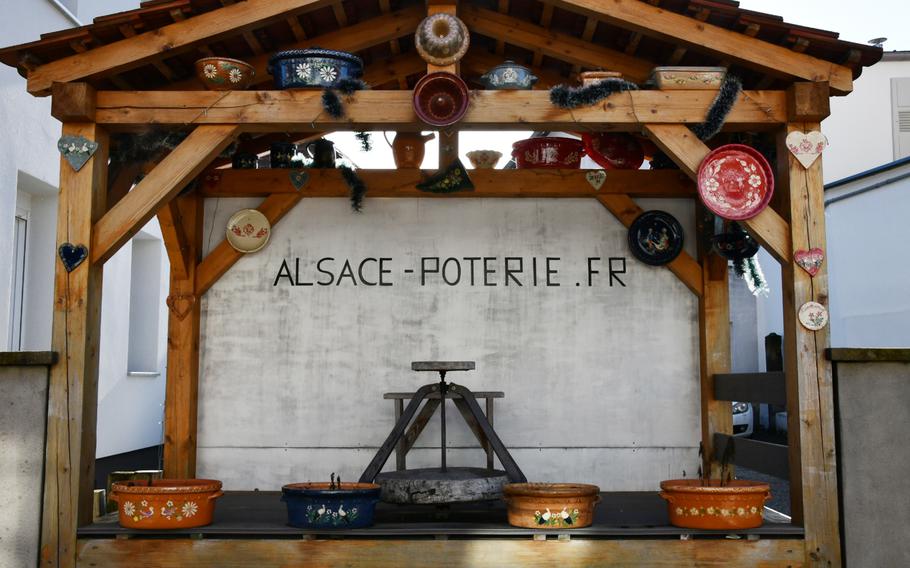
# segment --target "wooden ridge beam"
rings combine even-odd
[[[68,82],[102,77],[139,67],[164,54],[176,54],[198,42],[211,42],[280,20],[297,13],[318,8],[328,4],[328,0],[246,0],[159,28],[153,32],[144,33],[42,65],[28,75],[28,91],[34,95],[44,95],[48,93],[53,82]]]
[[[387,170],[358,170],[358,174],[367,187],[367,198],[381,197],[418,198],[504,198],[528,197],[532,198],[593,197],[603,194],[621,193],[644,197],[695,197],[694,184],[677,170],[615,170],[606,172],[606,179],[598,191],[586,180],[586,170],[555,170],[551,169],[523,170],[468,170],[475,188],[474,192],[430,193],[418,190],[415,186],[433,172],[415,169]],[[242,170],[225,169],[210,171],[204,175],[197,191],[206,197],[246,197],[287,194],[309,197],[349,197],[350,191],[338,169],[308,169],[309,183],[298,192],[291,183],[289,173],[294,170],[276,169]]]
[[[828,81],[835,92],[846,93],[852,90],[852,70],[845,66],[835,64],[730,30],[636,0],[611,0],[608,7],[600,0],[542,0],[545,2],[637,32],[676,44],[683,45],[695,51],[706,52],[721,58],[727,58],[744,66],[779,77],[812,81]]]
[[[238,127],[231,125],[211,125],[196,128],[181,144],[160,162],[152,171],[101,218],[95,224],[92,233],[91,260],[93,264],[105,262],[155,215],[160,207],[168,202],[205,168],[213,158],[231,143],[238,132]]]
[[[684,285],[697,296],[701,297],[704,292],[704,285],[702,281],[702,269],[699,263],[683,250],[675,259],[665,266],[677,276]],[[597,200],[618,219],[624,226],[629,227],[636,218],[644,212],[627,194],[598,195]]]
[[[663,151],[692,179],[696,181],[698,168],[710,149],[702,142],[685,125],[655,124],[644,125],[645,131],[657,145]],[[789,262],[792,255],[788,223],[769,206],[755,217],[740,222],[749,232],[754,237],[779,261],[783,263]]]
[[[224,239],[220,244],[215,247],[196,268],[195,295],[197,299],[201,298],[217,280],[233,266],[244,254],[234,248]],[[268,197],[256,208],[264,214],[273,228],[283,216],[293,208],[305,196],[302,194],[275,194]]]
[[[539,50],[544,54],[573,64],[598,68],[602,67],[621,72],[625,78],[635,82],[645,82],[655,64],[600,45],[585,41],[571,35],[553,31],[541,26],[487,9],[477,7],[466,3],[460,7],[459,13],[472,32],[498,39],[531,50]]]
[[[411,92],[395,90],[357,92],[345,101],[346,117],[335,119],[324,113],[319,90],[287,90],[283,91],[99,91],[97,95],[96,122],[125,130],[147,129],[149,124],[183,126],[190,124],[241,124],[246,131],[387,130],[423,130],[428,127],[415,116]],[[457,127],[465,129],[578,130],[583,123],[593,130],[640,130],[642,124],[651,123],[683,124],[700,121],[716,96],[714,91],[670,91],[648,90],[617,93],[598,104],[569,110],[553,107],[547,91],[476,90],[471,92],[472,105]],[[771,130],[786,122],[786,93],[782,91],[744,91],[726,119],[726,130]]]

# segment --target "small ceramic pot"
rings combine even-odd
[[[475,169],[493,169],[501,158],[503,153],[492,150],[475,150],[466,153],[469,160]]]
[[[297,154],[297,145],[290,142],[272,142],[270,145],[270,168],[293,168],[292,158]]]
[[[597,132],[592,134],[586,133],[582,135],[582,141],[587,155],[598,164],[606,169],[639,169],[644,161],[644,148],[637,138],[628,133]]]
[[[314,483],[293,483],[283,486],[281,500],[287,504],[289,525],[298,528],[336,530],[370,527],[373,523],[375,505],[379,501],[381,489],[380,485],[371,483],[354,483],[348,482],[337,484],[335,489],[331,489],[328,482]]]
[[[509,60],[495,67],[480,77],[480,79],[486,89],[497,90],[526,90],[531,89],[538,79],[528,68],[517,64]]]
[[[662,481],[660,496],[667,501],[670,521],[672,525],[685,528],[727,530],[732,529],[743,529],[761,527],[763,519],[762,515],[764,503],[770,498],[770,486],[766,483],[743,480],[729,480],[722,487],[719,480],[679,479]]]
[[[511,483],[503,486],[503,498],[508,507],[508,524],[519,527],[548,529],[552,528],[569,529],[586,527],[592,524],[595,505],[600,501],[600,488],[594,485],[566,483]]]
[[[313,160],[312,168],[335,168],[336,153],[333,142],[324,138],[309,143],[304,147],[306,155]]]
[[[398,132],[391,143],[386,140],[393,151],[393,157],[397,168],[419,168],[423,161],[425,154],[425,143],[435,138],[435,134],[424,135],[418,132]]]
[[[447,126],[453,124],[462,118],[467,111],[469,103],[469,91],[467,86],[461,78],[456,75],[445,72],[435,72],[424,76],[415,86],[413,93],[413,103],[415,112],[422,121],[434,126]]]
[[[593,84],[606,79],[622,79],[622,74],[618,72],[604,71],[588,71],[580,73],[579,77],[583,87]]]
[[[273,76],[276,89],[302,88],[318,88],[335,87],[339,81],[346,79],[359,79],[363,72],[363,62],[361,58],[353,54],[345,52],[318,48],[282,51],[271,56],[267,71]]]
[[[240,60],[222,57],[206,57],[196,61],[195,66],[197,75],[209,90],[242,90],[247,88],[252,82],[255,72],[252,66]]]
[[[516,159],[517,167],[521,169],[530,168],[555,168],[578,169],[580,165],[580,161],[585,152],[581,140],[558,137],[536,137],[518,141],[513,144],[512,156]]]
[[[237,152],[232,157],[232,169],[256,169],[258,166],[258,155],[251,153],[247,153]]]
[[[439,66],[448,66],[460,60],[466,54],[470,41],[470,35],[467,27],[462,20],[453,15],[445,13],[437,13],[426,18],[419,24],[415,36],[415,45],[418,52],[423,59],[429,63]]]
[[[651,80],[658,89],[670,90],[674,89],[687,90],[710,90],[719,88],[726,74],[726,69],[722,67],[687,67],[666,66],[653,68]]]
[[[205,526],[211,523],[216,499],[223,495],[220,481],[203,479],[157,479],[159,480],[141,481],[133,480],[112,483],[110,499],[118,503],[119,524],[126,528],[149,529],[173,529]]]

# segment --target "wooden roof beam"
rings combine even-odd
[[[653,66],[651,62],[629,56],[624,53],[582,40],[574,36],[550,30],[525,21],[471,5],[463,5],[460,12],[468,27],[474,32],[494,38],[502,38],[507,42],[530,50],[539,49],[546,55],[571,63],[598,68],[602,67],[617,71],[634,82],[642,82],[647,79]]]
[[[317,90],[287,90],[283,91],[123,91],[101,91],[97,93],[95,118],[98,123],[122,130],[145,128],[150,124],[184,127],[188,124],[239,124],[246,131],[304,131],[377,129],[396,130],[419,130],[427,128],[414,114],[411,91],[385,90],[368,90],[355,93],[346,102],[347,117],[336,119],[324,112],[321,101],[322,93]],[[459,129],[580,130],[582,124],[594,130],[635,131],[644,123],[686,124],[701,120],[716,95],[715,91],[670,91],[646,90],[617,93],[601,103],[568,111],[553,106],[546,91],[535,90],[501,91],[476,90],[471,92],[471,104],[466,115],[459,123]],[[787,120],[786,94],[782,91],[744,91],[725,122],[727,130],[766,130],[777,128]]]
[[[96,48],[87,53],[70,56],[44,65],[28,75],[28,91],[34,95],[47,95],[53,82],[66,82],[102,77],[142,66],[165,53],[175,53],[191,47],[197,42],[210,42],[256,28],[287,17],[296,13],[318,8],[327,4],[328,0],[247,0],[174,23],[158,29]]]
[[[542,0],[560,7],[594,17],[618,26],[666,41],[682,45],[697,51],[710,53],[720,58],[728,57],[741,65],[780,77],[813,81],[828,81],[833,91],[840,93],[851,92],[853,85],[851,69],[754,38],[680,14],[658,8],[638,0],[612,0],[607,7],[602,0]]]
[[[539,23],[541,27],[549,29],[552,19],[554,9],[552,5],[544,3]],[[538,68],[542,65],[544,53],[539,49],[535,49],[532,59],[532,66]]]

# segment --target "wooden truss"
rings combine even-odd
[[[158,540],[86,544],[76,539],[76,527],[91,521],[97,397],[97,362],[102,265],[149,220],[157,215],[171,264],[165,428],[165,468],[167,477],[195,476],[200,299],[241,256],[224,241],[202,258],[202,219],[206,196],[263,196],[259,208],[273,224],[306,197],[348,197],[338,171],[313,170],[308,185],[298,192],[282,171],[211,170],[218,154],[241,134],[289,132],[301,137],[334,130],[422,130],[413,110],[410,91],[360,91],[345,101],[347,117],[335,120],[323,112],[318,91],[198,91],[177,82],[170,91],[96,91],[83,82],[160,59],[161,55],[307,11],[339,4],[324,0],[246,0],[78,55],[43,65],[29,74],[28,91],[41,95],[53,90],[53,114],[64,123],[63,132],[99,142],[101,150],[77,173],[62,160],[58,242],[89,245],[89,259],[70,272],[56,265],[53,347],[61,356],[51,370],[41,555],[42,566],[220,564],[241,556],[291,563],[304,554],[318,563],[346,563],[366,545],[346,542],[342,550],[295,542],[229,544]],[[831,368],[822,354],[829,341],[827,330],[809,332],[797,323],[797,310],[804,302],[827,297],[826,267],[813,279],[790,262],[794,248],[825,247],[821,159],[805,170],[780,143],[776,199],[771,207],[744,225],[783,265],[783,278],[793,520],[805,527],[805,539],[765,540],[745,545],[722,541],[598,541],[570,556],[552,550],[566,566],[587,566],[607,558],[625,566],[644,556],[671,565],[737,561],[745,563],[840,565]],[[629,131],[645,133],[680,167],[679,171],[608,172],[604,186],[595,191],[579,171],[474,171],[475,192],[444,195],[420,193],[414,187],[423,175],[417,170],[362,171],[370,197],[437,198],[538,198],[587,197],[599,202],[627,227],[641,211],[633,198],[651,196],[693,199],[695,172],[708,149],[685,125],[701,122],[715,95],[709,91],[640,91],[615,94],[599,104],[570,111],[555,108],[542,91],[473,91],[471,108],[457,129]],[[608,12],[600,0],[554,0],[547,5],[561,5],[590,16],[581,41],[547,31],[546,9],[538,27],[502,13],[466,5],[458,11],[475,31],[535,50],[535,61],[555,50],[573,65],[612,65],[638,80],[646,70],[631,48],[621,52],[587,45],[599,21],[618,22],[639,34],[672,40],[797,82],[788,91],[744,90],[726,121],[726,129],[775,132],[781,141],[792,130],[815,129],[828,112],[828,89],[844,93],[852,88],[851,70],[632,0],[611,0]],[[684,253],[667,267],[699,298],[702,442],[710,451],[716,435],[732,434],[729,402],[714,398],[714,377],[730,371],[727,264],[702,245],[696,258]],[[146,130],[150,126],[191,131],[185,140],[159,163],[123,167],[108,188],[106,156],[109,132]],[[350,50],[397,41],[410,33],[426,12],[415,8],[393,12],[386,1],[379,19],[324,34],[322,46]],[[392,58],[365,71],[371,84],[407,83],[407,76],[428,67],[400,49]],[[534,561],[527,548],[501,542],[481,544],[475,546],[517,563]],[[385,553],[390,566],[430,552],[414,542],[398,542]],[[467,549],[460,541],[433,545],[441,566]],[[475,49],[462,62],[464,69],[483,70],[491,56]],[[442,151],[441,164],[458,151],[452,142]],[[428,11],[455,11],[455,6],[431,4]],[[196,190],[180,194],[193,179],[201,182]],[[253,63],[262,69],[267,57],[260,53]],[[130,190],[138,171],[148,174]]]

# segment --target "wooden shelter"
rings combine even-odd
[[[100,144],[93,158],[78,172],[62,160],[57,243],[86,244],[89,258],[70,273],[57,263],[52,348],[61,355],[51,371],[41,552],[42,566],[289,565],[305,559],[315,565],[346,565],[367,554],[374,565],[399,566],[422,558],[438,566],[463,565],[466,553],[490,565],[542,565],[557,560],[564,566],[655,564],[671,566],[720,563],[839,566],[841,562],[831,368],[825,357],[828,330],[810,332],[797,322],[797,309],[807,301],[827,302],[826,268],[812,279],[792,263],[793,250],[825,246],[821,159],[806,169],[782,146],[787,132],[815,130],[829,113],[829,96],[849,94],[855,76],[881,57],[881,49],[840,41],[834,33],[787,24],[778,17],[744,10],[731,0],[496,0],[415,2],[408,0],[152,0],[136,10],[99,18],[91,25],[45,35],[39,41],[0,50],[0,61],[20,69],[33,96],[53,95],[52,114],[63,123],[63,135],[81,135]],[[789,465],[794,523],[803,535],[755,540],[627,538],[537,542],[533,540],[409,540],[105,539],[77,538],[77,528],[91,522],[97,398],[97,375],[102,265],[154,215],[160,222],[171,265],[164,465],[167,477],[193,477],[195,470],[200,298],[241,256],[225,242],[201,258],[203,199],[215,196],[262,196],[261,210],[273,224],[306,197],[347,197],[348,191],[338,170],[313,171],[311,182],[300,192],[274,170],[225,170],[218,154],[237,140],[241,149],[262,153],[274,139],[305,139],[333,130],[426,130],[413,113],[411,88],[425,72],[441,69],[426,64],[414,49],[413,30],[429,12],[457,12],[471,30],[471,49],[459,64],[446,68],[478,86],[478,76],[507,57],[527,65],[542,79],[534,91],[472,91],[470,110],[454,129],[633,131],[646,134],[680,169],[610,172],[599,191],[585,181],[583,171],[475,170],[472,198],[593,197],[627,226],[640,212],[635,196],[694,198],[696,169],[710,149],[687,127],[703,120],[715,92],[642,90],[615,94],[601,103],[567,112],[551,105],[546,87],[573,82],[579,70],[609,69],[641,84],[656,65],[722,65],[743,79],[744,89],[715,142],[746,131],[777,145],[776,193],[771,207],[743,224],[783,267],[786,402],[789,415]],[[714,378],[730,372],[727,262],[702,248],[698,259],[684,253],[667,266],[699,298],[702,442],[709,450],[732,433],[729,398],[718,399]],[[316,46],[359,53],[366,63],[364,80],[373,87],[349,97],[345,119],[333,119],[322,110],[319,91],[271,91],[265,65],[272,50]],[[108,172],[112,136],[152,129],[189,133],[174,150]],[[193,61],[214,54],[246,59],[257,69],[257,84],[248,91],[207,92],[193,74]],[[415,190],[420,170],[361,171],[370,197],[438,197]],[[458,145],[446,144],[441,164],[452,156]]]

